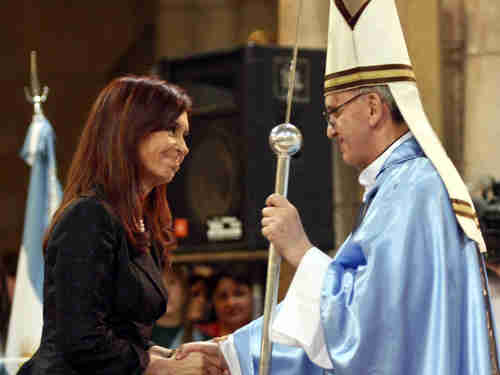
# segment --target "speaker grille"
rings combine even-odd
[[[219,216],[234,216],[239,215],[238,211],[241,204],[241,166],[232,134],[228,130],[230,119],[219,118],[204,124],[209,130],[200,138],[200,142],[193,147],[187,168],[186,178],[187,196],[187,203],[191,219],[199,225],[205,225],[209,218]]]

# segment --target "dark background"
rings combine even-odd
[[[123,72],[146,72],[154,62],[155,14],[156,1],[69,1],[55,0],[47,1],[7,0],[0,2],[0,12],[2,19],[0,26],[0,43],[2,50],[0,61],[0,92],[1,124],[2,128],[0,154],[2,165],[0,176],[0,206],[3,213],[0,217],[0,252],[18,251],[21,241],[30,169],[19,156],[33,113],[33,106],[26,101],[23,86],[30,86],[30,51],[37,50],[39,79],[42,86],[48,85],[50,90],[47,101],[43,106],[44,113],[53,126],[56,136],[56,146],[59,180],[63,183],[79,135],[92,102],[101,88],[113,77]]]

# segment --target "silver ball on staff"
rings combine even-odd
[[[302,135],[299,129],[292,124],[288,123],[284,123],[274,127],[270,133],[269,138],[269,143],[271,148],[277,155],[286,156],[292,156],[300,150],[302,146]]]
[[[273,128],[269,136],[269,142],[272,149],[277,156],[277,164],[275,188],[275,192],[285,197],[287,196],[288,182],[290,162],[290,158],[301,149],[302,143],[302,135],[298,128],[289,123],[283,123]],[[268,265],[266,283],[265,301],[263,323],[261,347],[261,354],[259,366],[259,375],[268,375],[270,368],[270,362],[272,350],[272,343],[269,337],[269,328],[271,324],[273,312],[277,302],[277,295],[279,280],[279,273],[281,258],[271,243],[269,249]]]

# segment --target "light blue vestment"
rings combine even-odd
[[[242,375],[258,375],[261,345],[262,321],[262,317],[237,330],[233,335]],[[301,348],[282,345],[274,343],[272,351],[271,370],[269,375],[292,375],[296,374],[321,375],[324,373],[322,369],[310,361],[305,352]]]
[[[475,243],[464,235],[456,219],[446,190],[436,170],[425,156],[413,137],[403,143],[389,156],[377,177],[375,186],[367,196],[369,207],[361,224],[346,240],[329,266],[323,281],[320,309],[321,322],[330,359],[334,368],[333,373],[340,375],[487,375],[491,374],[485,301],[483,297],[478,256]],[[260,323],[254,322],[233,335],[243,375],[257,374],[260,345],[254,347],[255,336],[260,336]],[[311,374],[310,363],[301,349],[275,345],[279,348],[273,356],[271,367],[273,375],[288,367],[286,374]]]

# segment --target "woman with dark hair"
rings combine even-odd
[[[150,77],[122,77],[114,80],[102,90],[93,106],[71,165],[61,205],[54,215],[44,241],[45,276],[44,283],[44,323],[40,348],[20,370],[20,375],[135,374],[221,374],[220,359],[203,353],[183,360],[172,358],[170,350],[156,345],[150,341],[152,325],[165,312],[168,296],[161,277],[163,265],[168,264],[169,251],[175,244],[172,228],[172,219],[166,197],[166,186],[174,177],[188,151],[184,138],[189,132],[188,113],[191,107],[190,97],[180,88]]]
[[[253,318],[254,305],[252,289],[254,278],[248,265],[230,265],[219,270],[211,279],[211,299],[215,314],[215,321],[211,323],[199,325],[199,329],[205,334],[212,337],[219,337],[227,335],[250,322]]]
[[[212,305],[209,299],[210,276],[206,276],[198,273],[194,273],[189,277],[190,295],[189,304],[187,310],[187,315],[189,320],[196,324],[207,322],[209,318],[212,309]]]

